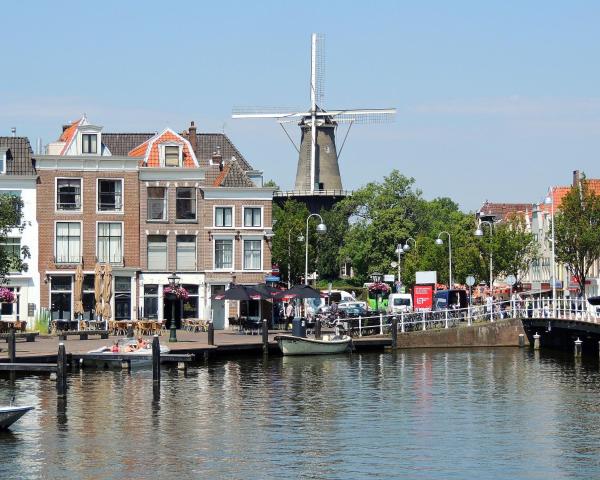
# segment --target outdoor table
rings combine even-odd
[[[1,321],[0,319],[0,333],[8,332],[12,326],[14,328],[17,322],[17,320],[6,320],[2,319]]]
[[[72,326],[77,327],[79,321],[76,320],[59,319],[52,320],[52,327],[54,332],[76,330],[76,328],[71,328]]]

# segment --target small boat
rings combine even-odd
[[[104,346],[88,352],[82,356],[81,363],[90,364],[95,364],[102,367],[114,365],[118,362],[126,360],[130,362],[130,367],[148,366],[152,364],[152,344],[148,343],[141,348],[137,348],[137,341],[134,339],[122,339],[118,341],[119,352],[113,352],[111,346]],[[160,344],[160,355],[170,353],[170,349],[166,346]]]
[[[35,408],[32,406],[23,406],[19,407],[15,406],[8,406],[4,407],[0,407],[0,430],[4,430],[8,428],[19,419],[26,413]]]
[[[347,335],[325,334],[319,339],[288,335],[279,335],[274,337],[277,342],[279,347],[284,355],[309,355],[332,354],[343,353],[348,349],[351,343],[351,337]]]

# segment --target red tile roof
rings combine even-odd
[[[528,212],[532,210],[532,205],[529,203],[495,203],[486,201],[479,210],[479,216],[493,216],[500,219],[505,220],[510,216],[515,214]]]
[[[180,135],[167,128],[161,133],[154,136],[131,150],[127,155],[131,157],[141,157],[139,164],[148,167],[160,167],[159,145],[165,143],[178,145],[182,146],[183,167],[188,168],[195,168],[199,166],[198,162],[189,142]]]
[[[83,117],[71,123],[71,124],[68,128],[64,130],[59,138],[59,142],[65,142],[64,146],[60,153],[62,155],[67,151],[71,144],[74,138],[77,131],[78,126],[84,121],[85,117]]]

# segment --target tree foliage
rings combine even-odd
[[[284,280],[288,280],[288,264],[291,272],[290,280],[292,284],[299,283],[300,277],[304,275],[305,244],[304,241],[306,219],[309,214],[307,207],[303,204],[294,200],[288,199],[282,207],[273,203],[273,217],[275,221],[273,227],[274,235],[272,247],[272,261],[279,265],[281,276]],[[309,225],[309,229],[314,233],[314,225]],[[314,240],[316,235],[309,235],[309,240]],[[314,252],[314,248],[309,245],[309,253]],[[301,236],[302,241],[298,241]]]
[[[23,202],[19,197],[9,194],[0,194],[0,244],[5,244],[7,238],[15,228],[21,234],[26,226],[22,219],[22,214]],[[0,248],[0,280],[3,284],[6,280],[6,275],[10,272],[20,272],[27,271],[28,266],[24,261],[30,257],[29,247],[22,245],[20,251],[20,255],[13,255],[4,248]]]
[[[591,189],[586,180],[582,179],[578,185],[574,185],[563,198],[559,212],[555,214],[555,253],[557,261],[564,263],[571,274],[575,276],[582,292],[585,292],[585,283],[594,262],[600,259],[600,198]]]

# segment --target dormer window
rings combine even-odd
[[[82,154],[97,154],[97,134],[82,134]]]
[[[168,146],[164,146],[164,165],[167,167],[180,167],[180,146],[172,146],[166,145]]]

